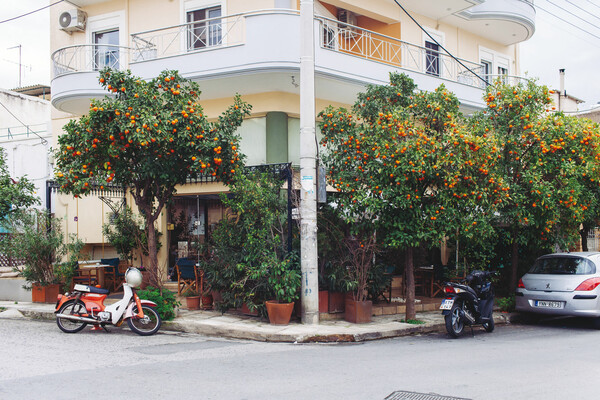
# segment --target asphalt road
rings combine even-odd
[[[196,335],[163,332],[151,337],[140,337],[125,329],[114,329],[111,333],[93,332],[88,328],[77,334],[64,334],[51,322],[24,320],[0,320],[0,399],[214,399],[383,399],[396,391],[427,393],[473,399],[580,399],[597,397],[597,380],[600,373],[600,331],[594,330],[584,321],[570,319],[527,325],[500,326],[490,335],[477,327],[473,338],[469,333],[454,341],[444,334],[407,337],[356,344],[284,344],[223,340]]]

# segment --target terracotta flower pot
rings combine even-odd
[[[189,296],[187,297],[186,298],[186,304],[188,309],[191,310],[195,310],[199,309],[200,305],[200,296]]]
[[[372,301],[356,301],[352,299],[347,299],[345,305],[345,320],[349,322],[361,324],[371,322],[372,318]]]
[[[271,301],[266,301],[266,305],[267,311],[269,318],[270,323],[276,325],[288,325],[291,317],[292,312],[294,308],[294,303],[280,303],[274,300],[269,300]]]
[[[202,296],[202,308],[206,310],[208,310],[212,309],[213,303],[213,297],[210,293]]]

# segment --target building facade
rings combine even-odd
[[[178,70],[183,76],[198,82],[202,90],[201,103],[207,116],[215,117],[229,104],[236,92],[253,106],[252,114],[241,126],[241,150],[247,157],[247,165],[286,163],[299,166],[300,7],[298,0],[74,0],[51,7],[52,95],[52,132],[55,138],[68,120],[86,114],[91,100],[105,95],[98,83],[98,70],[105,66],[129,70],[144,79],[151,79],[167,68]],[[315,0],[314,28],[316,112],[329,105],[346,106],[353,104],[357,94],[368,84],[386,84],[391,71],[408,73],[421,90],[432,90],[443,83],[459,98],[463,111],[468,113],[484,107],[483,94],[486,83],[498,76],[519,76],[519,43],[531,37],[535,29],[535,10],[531,0],[410,0],[401,2],[407,13],[392,0]],[[190,233],[201,239],[223,215],[215,195],[228,189],[216,183],[182,185],[173,207],[160,218],[158,229],[163,232],[160,258],[166,266],[170,251],[180,256],[192,251],[188,239],[172,237],[180,213]],[[53,203],[55,214],[63,219],[66,233],[75,233],[89,244],[88,248],[91,258],[112,255],[101,233],[109,209],[93,196],[77,200],[60,194]]]

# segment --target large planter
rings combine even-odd
[[[189,310],[196,310],[200,308],[200,301],[201,297],[199,296],[189,296],[187,297],[186,298],[186,305]]]
[[[349,322],[356,323],[358,324],[371,322],[372,318],[372,301],[356,301],[352,299],[346,299],[345,308],[345,320]]]
[[[337,313],[344,312],[345,304],[345,294],[341,292],[337,292],[329,291],[329,302],[328,309],[329,313]]]
[[[266,301],[267,312],[269,319],[270,323],[274,325],[288,325],[291,317],[292,312],[294,308],[294,303],[280,303],[274,300]]]
[[[32,302],[43,303],[51,303],[53,304],[57,302],[57,299],[60,292],[60,284],[53,284],[45,286],[36,283],[32,283]]]
[[[32,285],[32,302],[45,303],[56,303],[57,298],[60,292],[60,284],[54,284],[43,286],[34,282]]]
[[[322,313],[328,313],[329,311],[329,291],[325,290],[323,291],[319,291],[319,312]]]

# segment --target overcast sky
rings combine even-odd
[[[600,101],[600,0],[535,0],[536,10],[536,31],[532,39],[521,44],[521,67],[523,72],[527,72],[529,77],[540,78],[539,82],[554,88],[559,89],[559,68],[566,68],[565,87],[567,93],[585,101],[579,108],[584,109],[594,105]],[[22,86],[37,84],[49,85],[51,77],[48,33],[49,17],[48,9],[39,12],[14,21],[0,23],[0,88],[10,89],[19,86],[19,49],[10,47],[21,45],[21,72]],[[49,0],[0,0],[0,21],[17,16],[49,4]]]

